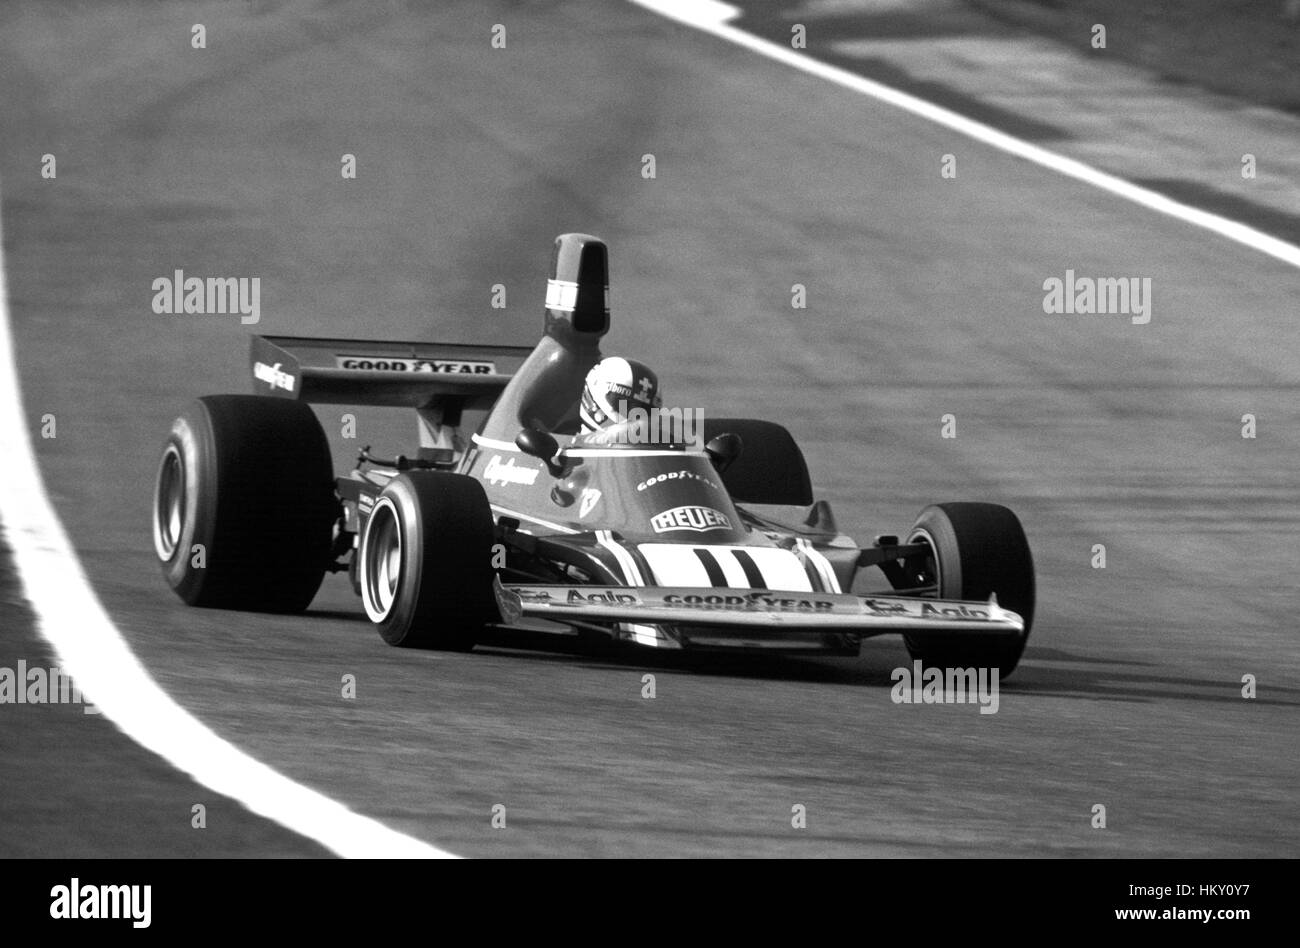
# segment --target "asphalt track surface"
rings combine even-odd
[[[1300,843],[1295,575],[1299,272],[1280,263],[621,3],[344,4],[6,5],[0,12],[3,219],[13,325],[28,416],[57,415],[58,438],[36,441],[46,484],[98,593],[149,672],[186,708],[253,757],[389,826],[462,855],[947,855],[1240,856],[1293,854]],[[151,551],[147,520],[156,455],[173,414],[195,394],[247,391],[248,332],[530,344],[538,333],[551,239],[566,229],[597,233],[611,244],[613,328],[604,348],[656,365],[675,404],[783,420],[801,441],[820,492],[858,539],[905,531],[924,503],[956,499],[1004,502],[1020,513],[1036,554],[1039,618],[1022,666],[1001,690],[999,711],[892,703],[890,672],[908,661],[900,639],[871,641],[859,660],[672,661],[649,655],[576,655],[490,645],[465,656],[389,649],[373,631],[342,576],[330,577],[308,615],[289,618],[186,609],[164,586]],[[179,268],[191,275],[261,276],[263,320],[153,314],[150,282]],[[1066,272],[1152,277],[1153,320],[1044,314],[1042,282]],[[103,806],[145,840],[178,815],[148,795],[119,791]],[[335,439],[339,466],[361,442],[396,451],[413,424],[373,415],[353,443]],[[319,852],[248,816],[243,855]],[[69,809],[96,773],[51,754]],[[940,179],[939,155],[956,151],[960,177]],[[72,852],[66,832],[26,851]],[[189,49],[190,24],[206,25],[208,49]],[[45,152],[58,155],[57,181],[38,175]],[[489,48],[492,24],[507,25],[507,49]],[[808,309],[791,309],[791,284],[807,286]],[[342,154],[357,155],[358,179],[341,179]],[[508,287],[506,310],[488,306],[495,283]],[[1259,437],[1241,438],[1242,414],[1258,417]],[[957,438],[939,436],[943,414],[957,416]],[[323,408],[326,429],[338,433],[341,409]],[[655,674],[657,698],[642,699],[643,674]],[[339,695],[346,674],[357,676],[356,700]],[[794,805],[807,807],[807,829],[791,828]],[[507,828],[491,828],[493,805],[506,806]],[[1240,696],[1245,674],[1258,678],[1257,698]],[[656,156],[656,178],[641,177],[643,154]],[[1107,546],[1107,568],[1091,567],[1096,543]],[[1092,828],[1093,805],[1106,806],[1107,828]],[[58,823],[59,797],[40,801]]]

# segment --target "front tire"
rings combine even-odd
[[[358,554],[358,572],[364,609],[388,645],[470,651],[485,625],[500,620],[493,584],[496,575],[492,567],[494,523],[483,485],[471,477],[440,472],[414,471],[394,477],[375,502],[364,526]]]
[[[332,529],[338,514],[328,442],[316,416],[305,403],[258,396],[226,395],[199,398],[174,421],[163,451],[154,492],[153,531],[155,550],[169,586],[189,605],[204,607],[290,613],[305,610],[318,590],[331,559]]]
[[[1008,643],[1003,637],[966,634],[943,636],[904,635],[910,657],[921,660],[926,667],[998,667],[1001,677],[1007,677],[1018,665],[1032,627],[1036,597],[1034,568],[1027,539],[1016,515],[1004,506],[982,503],[945,503],[924,508],[906,542],[925,542],[932,550],[926,561],[924,579],[936,583],[938,598],[986,602],[995,593],[1000,606],[1018,613],[1025,621],[1024,635]]]

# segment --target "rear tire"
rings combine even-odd
[[[1030,549],[1020,522],[1013,512],[999,505],[980,503],[945,503],[924,508],[906,542],[927,542],[933,552],[925,567],[938,585],[938,598],[986,602],[995,593],[999,605],[1019,614],[1025,621],[1024,635],[1009,643],[999,636],[986,637],[977,635],[927,636],[904,635],[910,656],[928,667],[998,667],[1001,678],[1010,675],[1020,660],[1032,626],[1036,597],[1034,569]]]
[[[289,613],[305,610],[317,592],[331,559],[332,531],[339,509],[334,490],[332,464],[327,439],[313,411],[304,403],[258,396],[223,395],[198,398],[175,420],[164,449],[155,488],[153,511],[154,546],[166,580],[176,594],[191,606]]]
[[[730,433],[740,436],[742,444],[741,456],[720,476],[733,500],[743,503],[807,506],[813,502],[813,493],[807,466],[801,450],[787,429],[777,423],[754,419],[705,418],[703,429],[705,443],[721,434]]]
[[[490,506],[481,483],[468,476],[417,470],[399,475],[384,488],[367,518],[357,556],[362,600],[367,613],[389,645],[463,651],[471,650],[485,625],[500,620],[493,584],[496,575],[491,564],[495,534]]]

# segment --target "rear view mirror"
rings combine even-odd
[[[519,432],[515,440],[516,445],[524,454],[544,460],[552,476],[559,477],[564,474],[564,465],[555,462],[555,458],[559,451],[559,445],[554,436],[547,432],[534,428],[528,427]]]
[[[705,446],[705,450],[719,474],[724,473],[741,455],[743,448],[743,441],[738,435],[730,433],[723,433],[712,438]]]

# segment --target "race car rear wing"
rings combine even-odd
[[[366,341],[338,339],[254,335],[251,340],[250,361],[255,393],[297,399],[314,403],[429,408],[489,409],[533,347]]]
[[[987,603],[928,599],[746,589],[600,586],[497,585],[497,600],[505,625],[524,616],[557,620],[574,619],[600,622],[615,621],[741,628],[762,627],[852,633],[867,636],[892,633],[1003,635],[1012,638],[1024,635],[1023,617],[998,605],[994,596]]]

